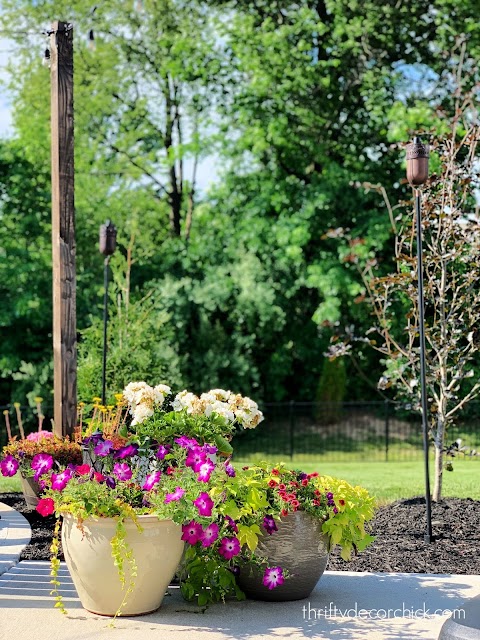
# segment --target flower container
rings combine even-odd
[[[62,544],[67,565],[83,607],[90,612],[107,616],[132,616],[150,613],[158,609],[162,602],[167,588],[178,566],[184,549],[181,527],[169,520],[159,520],[154,516],[138,516],[138,522],[143,531],[139,531],[132,519],[124,522],[126,533],[125,541],[131,549],[136,568],[136,575],[132,577],[132,567],[130,562],[124,560],[125,582],[123,586],[112,555],[112,541],[116,532],[117,522],[116,518],[87,518],[78,529],[76,518],[66,514],[62,528]]]
[[[20,474],[22,488],[24,499],[28,508],[33,509],[37,506],[39,500],[39,496],[41,492],[38,482],[35,481],[33,477],[28,477],[22,474]]]
[[[248,598],[267,601],[288,601],[306,598],[310,595],[326,568],[328,560],[329,537],[322,532],[322,523],[303,511],[298,511],[281,518],[277,531],[272,535],[262,535],[255,553],[259,556],[265,556],[268,560],[268,567],[280,567],[289,577],[272,589],[264,584],[264,571],[252,564],[245,564],[240,567],[240,572],[236,582]]]

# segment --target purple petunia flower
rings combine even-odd
[[[142,485],[142,489],[148,491],[150,491],[154,486],[156,484],[160,481],[161,473],[160,471],[156,471],[151,473],[146,476],[144,484]]]
[[[170,451],[171,450],[171,446],[167,444],[167,445],[160,444],[158,448],[156,453],[156,457],[160,460],[163,460]]]
[[[95,445],[94,452],[98,457],[104,457],[109,455],[113,451],[114,445],[111,440],[102,440]]]
[[[224,465],[225,471],[230,477],[235,477],[236,473],[234,467],[229,463],[228,463]]]
[[[132,476],[132,471],[127,463],[116,463],[113,468],[113,473],[120,481],[124,481],[129,480]]]
[[[202,464],[207,461],[207,456],[205,452],[199,447],[189,448],[187,457],[185,461],[185,465],[192,468],[194,472],[198,472]]]
[[[194,447],[199,446],[199,444],[196,439],[192,438],[189,438],[185,436],[180,436],[179,438],[175,439],[175,442],[183,448],[190,448]]]
[[[274,567],[272,568],[266,568],[263,579],[263,585],[269,588],[270,590],[284,583],[283,571],[281,567]]]
[[[218,450],[219,449],[215,446],[210,444],[205,443],[202,448],[205,453],[211,455],[216,454]]]
[[[224,557],[228,560],[240,553],[241,547],[239,540],[235,537],[224,537],[221,541],[218,553]]]
[[[185,525],[182,525],[182,535],[181,539],[189,544],[194,545],[199,541],[202,536],[203,532],[201,524],[197,522],[192,520],[191,522]]]
[[[212,461],[208,459],[199,467],[198,472],[197,480],[203,482],[208,482],[213,471],[215,467]]]
[[[263,526],[268,534],[272,536],[273,532],[278,531],[275,521],[273,517],[269,515],[268,515],[264,517],[263,522]]]
[[[203,547],[209,547],[217,540],[219,532],[219,527],[216,523],[212,523],[206,527],[203,531],[201,538],[201,542]]]
[[[305,472],[300,472],[298,475],[299,480],[302,480],[307,479],[308,476],[307,475]]]
[[[333,493],[329,492],[326,495],[327,499],[332,500],[334,496],[333,497]]]
[[[198,509],[199,515],[208,517],[211,516],[214,505],[213,501],[210,497],[208,493],[202,492],[198,497],[193,503]]]
[[[31,462],[31,468],[35,471],[34,478],[37,482],[41,475],[48,472],[52,468],[54,461],[53,457],[49,454],[39,453],[34,456]]]
[[[85,446],[92,445],[96,446],[99,442],[103,440],[103,435],[102,431],[98,430],[97,430],[88,437],[87,437],[83,439],[81,444]]]
[[[67,468],[62,472],[58,474],[52,473],[51,477],[52,483],[52,489],[55,490],[62,491],[73,476],[73,472]]]
[[[173,501],[178,501],[182,498],[185,493],[184,489],[180,487],[176,487],[175,492],[166,494],[166,496],[163,503],[167,504]]]
[[[238,533],[238,527],[236,523],[231,517],[227,515],[225,518],[227,522],[229,527],[236,533]]]
[[[121,448],[115,452],[114,457],[116,459],[122,459],[136,455],[139,449],[139,445],[135,443],[131,443]]]
[[[11,477],[15,475],[18,469],[19,465],[18,461],[11,455],[8,455],[1,461],[0,466],[1,472],[3,476]]]
[[[106,476],[105,483],[108,488],[113,489],[116,487],[116,482],[114,478],[110,476],[108,476],[107,478]]]

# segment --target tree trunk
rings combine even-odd
[[[439,447],[435,444],[435,479],[433,493],[433,500],[438,503],[441,499],[442,488],[443,474],[443,459],[444,455],[443,450],[443,446]]]

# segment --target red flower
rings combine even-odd
[[[272,468],[272,474],[274,475],[278,475],[276,476],[280,475],[280,473],[278,469],[274,468],[273,470]]]
[[[343,506],[344,504],[345,506],[345,500],[341,499],[339,500],[339,504]]]
[[[286,485],[284,483],[280,483],[278,486],[279,490],[284,491],[286,489]]]
[[[269,487],[274,488],[272,487],[276,487],[278,483],[275,480],[271,479],[268,483]]]
[[[319,490],[315,490],[314,493],[316,496],[320,496],[321,495]]]
[[[300,504],[298,500],[294,499],[291,502],[292,507],[293,507],[296,511]]]
[[[289,510],[284,509],[281,511],[281,515],[283,516],[287,516],[289,512],[287,511]]]
[[[79,475],[86,475],[90,473],[91,469],[90,465],[86,464],[82,464],[82,465],[77,466],[75,470]]]
[[[290,481],[289,485],[297,488],[300,486],[298,483],[299,482],[294,481]]]
[[[175,471],[176,470],[172,467],[168,467],[166,471],[166,472],[168,475],[172,475]]]
[[[314,477],[318,477],[319,473],[318,472],[314,472],[307,475],[308,480],[309,479],[313,478]]]
[[[280,491],[279,494],[280,498],[283,500],[287,501],[288,499],[287,495],[285,491]]]
[[[296,498],[296,494],[292,493],[288,494],[287,493],[286,499],[289,501],[295,500]]]
[[[105,476],[101,473],[98,472],[94,472],[94,476],[95,480],[99,483],[103,482],[105,480]]]
[[[44,518],[50,515],[55,511],[54,503],[53,499],[49,498],[43,498],[39,500],[39,501],[36,507],[37,512],[41,514]]]
[[[301,481],[302,486],[304,486],[304,487],[308,485],[308,479],[306,478]]]
[[[320,501],[318,499],[314,499],[313,501],[313,505],[318,506],[320,505]]]

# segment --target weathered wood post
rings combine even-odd
[[[54,432],[58,435],[71,435],[75,429],[77,401],[76,379],[77,375],[76,334],[76,290],[74,188],[74,126],[73,103],[73,29],[71,24],[57,21],[52,24],[51,41],[51,144],[52,166],[52,242],[53,264],[53,345],[54,367]]]

